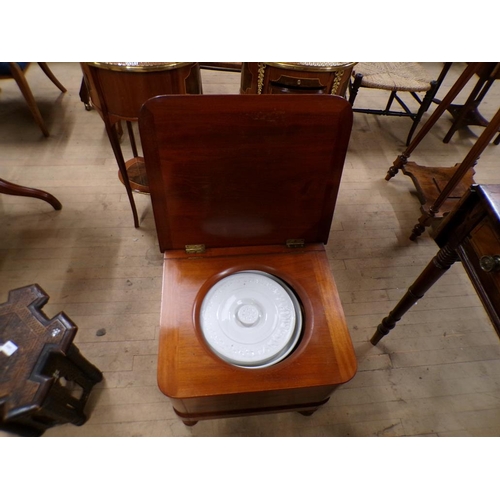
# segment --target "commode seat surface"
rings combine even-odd
[[[260,247],[257,254],[255,248],[213,249],[201,257],[187,259],[183,252],[165,252],[161,321],[159,348],[158,383],[162,392],[171,398],[175,409],[183,417],[201,418],[218,413],[223,416],[232,412],[251,412],[270,411],[274,408],[317,406],[326,400],[337,385],[347,382],[356,372],[356,362],[334,280],[322,245],[311,245],[311,248],[292,251],[276,246]],[[275,275],[292,287],[302,303],[304,324],[302,336],[295,350],[286,358],[273,366],[251,370],[227,363],[212,352],[201,335],[198,317],[203,298],[210,288],[221,278],[246,269],[260,270]]]

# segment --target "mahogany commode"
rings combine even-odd
[[[327,401],[334,389],[354,377],[357,364],[338,293],[325,252],[352,125],[352,111],[348,102],[337,96],[210,95],[155,97],[142,107],[139,124],[160,248],[164,255],[163,287],[159,341],[158,382],[161,391],[171,399],[175,411],[188,426],[204,419],[288,411],[310,414]],[[301,304],[303,327],[298,345],[289,356],[274,365],[253,369],[235,366],[220,358],[208,346],[201,331],[199,314],[202,302],[208,291],[223,278],[243,270],[265,272],[280,279],[293,290]]]

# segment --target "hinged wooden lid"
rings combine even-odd
[[[301,239],[308,243],[327,242],[352,125],[352,108],[342,97],[326,95],[171,95],[155,97],[146,102],[141,111],[139,124],[156,225],[161,250],[184,249],[186,245],[204,244],[206,248],[282,244],[291,239]]]

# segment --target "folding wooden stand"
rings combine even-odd
[[[327,401],[333,390],[353,377],[356,371],[356,360],[336,287],[323,244],[327,243],[352,124],[352,109],[345,100],[337,96],[210,95],[206,96],[164,96],[149,100],[142,109],[139,123],[160,247],[165,256],[158,365],[158,386],[171,400],[175,410],[186,425],[194,425],[198,420],[293,410],[309,415]],[[223,361],[208,348],[200,331],[199,312],[202,300],[209,289],[224,277],[241,270],[260,270],[274,275],[286,282],[298,297],[303,310],[304,326],[298,346],[285,360],[267,368],[250,369],[238,367]]]
[[[401,170],[412,179],[421,203],[421,209],[422,215],[413,229],[410,239],[414,240],[424,232],[426,227],[430,226],[433,221],[446,215],[456,204],[472,184],[474,172],[473,168],[480,155],[497,132],[500,125],[500,111],[495,115],[462,162],[452,167],[432,167],[422,166],[408,160],[411,154],[426,135],[475,73],[481,73],[489,63],[469,63],[463,72],[404,152],[398,156],[388,171],[385,179],[389,180]]]

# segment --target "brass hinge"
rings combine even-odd
[[[186,253],[190,254],[203,253],[205,252],[205,245],[203,244],[196,244],[194,245],[185,245],[185,249]]]
[[[305,242],[304,239],[288,239],[286,242],[286,246],[289,248],[301,248],[305,246]]]

